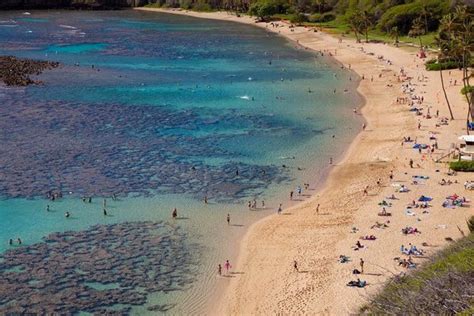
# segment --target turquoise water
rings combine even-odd
[[[185,219],[177,223],[188,233],[189,239],[201,245],[199,279],[187,291],[169,294],[153,293],[147,298],[154,303],[173,303],[175,312],[198,312],[210,307],[209,297],[222,290],[222,280],[215,278],[216,264],[228,258],[234,261],[240,238],[251,223],[273,212],[281,201],[287,207],[286,193],[305,182],[314,187],[324,178],[330,156],[337,159],[358,131],[360,120],[351,110],[361,102],[353,93],[343,93],[344,89],[354,90],[355,75],[344,72],[333,62],[294,46],[283,39],[258,28],[237,24],[142,12],[77,12],[49,11],[35,12],[27,19],[19,12],[0,12],[0,54],[59,61],[63,66],[38,76],[45,84],[23,88],[0,87],[0,196],[0,252],[19,246],[9,246],[8,239],[21,237],[24,246],[36,243],[51,232],[85,229],[93,225],[143,220],[168,220],[174,206]],[[245,204],[254,198],[260,201],[265,198],[267,208],[249,212]],[[46,191],[63,192],[64,198],[53,202],[46,199]],[[229,229],[224,221],[228,212],[237,225]],[[103,198],[107,198],[108,216],[102,216]],[[92,203],[82,203],[81,196],[93,196]],[[136,313],[148,313],[145,306],[132,309]],[[70,218],[63,217],[66,210],[72,214]],[[111,200],[112,193],[119,197],[116,201]],[[205,205],[202,201],[206,196],[210,203]]]

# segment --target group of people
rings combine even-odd
[[[18,236],[17,240],[16,240],[18,245],[21,245],[22,243],[22,241]],[[14,245],[14,243],[13,239],[9,239],[9,244],[10,246]]]

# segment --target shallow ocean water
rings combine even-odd
[[[84,230],[93,225],[118,223],[126,221],[170,220],[171,211],[175,206],[183,219],[174,223],[185,230],[189,240],[200,245],[198,278],[188,290],[166,294],[158,292],[148,295],[149,303],[175,303],[174,312],[200,312],[210,307],[209,298],[219,293],[226,281],[215,277],[217,264],[228,258],[234,261],[240,238],[251,223],[275,211],[280,202],[287,208],[287,192],[304,183],[310,183],[313,188],[323,180],[330,156],[337,160],[358,131],[361,121],[351,110],[361,102],[354,93],[342,93],[347,88],[353,91],[356,78],[328,59],[318,56],[261,29],[245,25],[161,14],[128,11],[100,12],[41,11],[26,17],[20,12],[0,12],[0,54],[62,62],[62,67],[39,75],[44,85],[15,88],[0,87],[0,251],[9,250],[8,239],[21,237],[25,246],[41,242],[41,238],[53,232]],[[248,212],[246,202],[254,199],[266,201],[266,208]],[[47,190],[61,190],[66,197],[51,203],[45,197]],[[80,201],[83,195],[94,196],[91,204]],[[102,214],[104,196],[107,200],[108,217]],[[145,306],[132,309],[136,313],[147,313]],[[228,227],[225,221],[228,212],[234,226]],[[117,202],[110,199],[112,192],[118,195]],[[201,201],[207,195],[210,202],[207,206]],[[71,218],[64,218],[65,211],[71,212]]]

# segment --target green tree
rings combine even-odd
[[[466,5],[462,6],[457,6],[454,13],[455,17],[453,37],[455,42],[456,51],[462,55],[462,62],[463,84],[465,90],[467,91],[471,88],[469,80],[473,76],[471,67],[472,61],[472,54],[474,51],[474,27],[473,14]],[[468,104],[467,122],[474,121],[474,113],[473,92],[469,93],[465,93],[466,100]],[[469,135],[469,129],[467,127],[467,132]]]
[[[390,37],[394,39],[394,43],[397,48],[399,44],[399,31],[397,26],[395,26],[391,28],[389,33]]]
[[[454,117],[451,107],[446,91],[444,83],[443,73],[443,69],[446,62],[452,59],[453,47],[453,36],[454,24],[455,20],[453,14],[448,14],[442,18],[440,27],[438,35],[435,38],[435,42],[439,49],[438,58],[438,62],[440,65],[439,72],[440,70],[440,79],[442,88],[444,95],[448,108],[450,115],[452,121]]]
[[[416,17],[418,18],[414,19],[410,30],[408,34],[409,36],[414,37],[418,37],[420,44],[420,49],[423,49],[422,41],[421,36],[425,34],[425,29],[423,19],[422,21],[421,17]]]
[[[364,23],[362,19],[362,17],[361,12],[357,10],[350,14],[348,18],[349,25],[352,31],[353,31],[357,41],[359,43],[361,42],[359,34],[360,36],[361,34],[362,36],[364,27],[363,28]]]
[[[368,32],[370,28],[373,24],[373,16],[367,11],[362,11],[358,14],[360,14],[360,19],[362,30],[363,31],[365,35],[366,43],[370,42],[369,41],[368,36]]]
[[[318,13],[321,14],[326,4],[326,1],[324,0],[315,0],[314,4],[315,3],[317,5],[318,9]]]

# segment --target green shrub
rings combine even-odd
[[[467,222],[468,227],[471,233],[474,233],[474,216],[471,216],[471,217]]]
[[[450,168],[455,171],[470,172],[474,172],[474,161],[456,161],[450,163]]]
[[[431,71],[438,71],[442,69],[443,70],[460,68],[458,67],[462,66],[458,63],[460,62],[452,61],[438,62],[436,61],[432,62],[430,61],[425,63],[426,70]]]
[[[295,13],[297,14],[293,14],[289,17],[289,21],[292,23],[297,24],[307,22],[308,20],[307,16],[301,13]]]
[[[474,92],[474,86],[465,86],[467,87],[463,87],[461,90],[461,94],[465,95],[465,94]]]
[[[327,13],[321,14],[315,13],[317,14],[313,14],[308,17],[308,21],[314,23],[320,23],[329,22],[335,20],[336,16],[335,15],[331,13]]]
[[[416,18],[422,15],[423,5],[425,5],[430,12],[430,16],[427,17],[428,23],[428,31],[433,31],[437,29],[441,18],[445,13],[449,12],[449,1],[429,0],[422,1],[414,1],[409,3],[393,6],[383,13],[377,25],[380,30],[389,30],[396,26],[400,32],[400,34],[408,34],[412,25],[412,21]]]
[[[249,13],[251,15],[256,16],[263,20],[267,19],[273,15],[278,14],[285,14],[289,8],[288,3],[283,0],[265,0],[263,1],[258,1],[254,3],[250,6]]]
[[[385,286],[368,304],[361,308],[360,312],[364,314],[377,315],[453,315],[460,311],[467,312],[462,315],[473,315],[469,311],[473,310],[472,294],[474,281],[474,238],[474,234],[470,233],[469,235],[457,241],[450,246],[438,253],[416,270],[403,276],[397,276],[390,280]]]
[[[207,12],[212,11],[212,9],[211,5],[204,0],[199,0],[192,6],[192,10],[193,9],[197,11]]]

